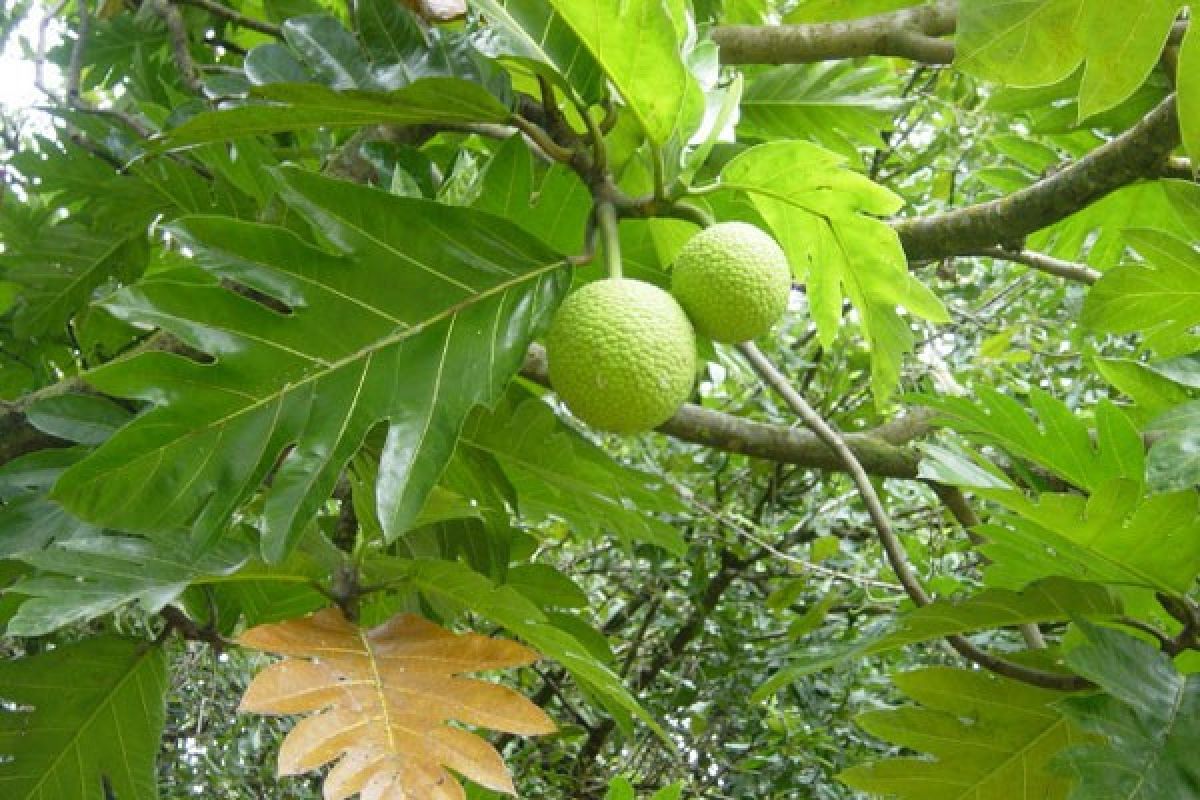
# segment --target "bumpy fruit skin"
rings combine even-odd
[[[755,226],[740,222],[726,222],[709,227],[689,240],[682,249],[673,268],[672,291],[691,319],[697,331],[717,342],[735,343],[751,340],[763,335],[781,318],[787,307],[791,284],[791,275],[785,254],[775,240]]]
[[[592,427],[623,434],[649,430],[668,420],[687,399],[693,386],[696,367],[695,334],[686,314],[670,294],[649,283],[628,279],[609,279],[590,283],[568,296],[553,319],[546,341],[550,383],[574,414]]]

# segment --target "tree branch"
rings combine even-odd
[[[760,423],[686,403],[671,419],[658,428],[660,432],[681,440],[726,451],[814,469],[842,471],[845,467],[834,452],[812,433],[790,427]],[[881,477],[912,479],[916,477],[919,454],[900,445],[926,434],[931,428],[932,413],[922,409],[912,411],[902,418],[868,432],[848,434],[845,439],[859,461],[871,474]],[[520,374],[544,386],[549,386],[545,352],[539,345],[532,345]]]
[[[204,88],[191,54],[189,36],[186,24],[180,11],[170,0],[149,0],[150,7],[163,21],[167,29],[172,55],[179,70],[182,82],[188,90],[201,95],[204,95]]]
[[[943,0],[934,5],[877,15],[851,21],[814,24],[766,26],[748,25],[717,26],[711,36],[720,48],[720,60],[726,64],[784,64],[807,63],[872,55],[895,56],[931,64],[950,64],[955,56],[953,42],[937,38],[954,32],[956,21],[956,2]]]
[[[1019,244],[1027,235],[1065,218],[1118,189],[1145,177],[1159,174],[1171,152],[1180,142],[1175,95],[1172,94],[1133,127],[1057,173],[1013,194],[982,204],[914,219],[897,220],[893,223],[910,261],[933,260],[987,249],[999,243],[1021,251]]]
[[[992,247],[959,254],[963,256],[983,257],[1019,263],[1039,271],[1076,282],[1092,285],[1100,279],[1102,273],[1084,264],[1064,260],[1030,250],[1011,250],[1000,247]]]
[[[747,342],[737,347],[759,375],[836,455],[853,480],[875,528],[890,565],[911,600],[919,607],[928,605],[932,600],[911,568],[902,544],[892,529],[884,507],[867,474],[841,435],[815,411],[753,343]],[[945,638],[954,650],[968,660],[999,675],[1044,688],[1066,691],[1078,691],[1092,686],[1091,682],[1077,676],[1041,671],[991,654],[979,648],[961,635],[952,635]]]
[[[233,9],[215,0],[175,0],[177,2],[202,8],[214,15],[226,19],[238,26],[254,30],[278,38],[282,39],[282,31],[280,27],[268,22],[244,15]]]

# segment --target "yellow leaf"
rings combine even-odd
[[[362,800],[465,800],[465,792],[446,767],[489,789],[515,795],[512,779],[499,753],[481,737],[446,723],[452,720],[511,733],[533,735],[554,732],[555,724],[541,709],[512,689],[459,674],[527,665],[538,659],[538,653],[514,642],[473,634],[456,635],[414,614],[403,614],[376,628],[366,631],[347,621],[338,609],[326,609],[308,617],[252,628],[238,640],[243,646],[285,656],[259,673],[246,691],[239,710],[263,714],[315,714],[299,722],[286,738],[280,751],[279,774],[302,774],[337,760],[324,783],[324,800],[343,800],[358,793]]]

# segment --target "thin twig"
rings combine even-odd
[[[518,114],[513,114],[508,122],[523,133],[548,159],[566,164],[570,164],[574,156],[574,152],[561,146],[553,140],[547,132],[534,123]]]
[[[203,95],[204,89],[203,83],[200,79],[191,54],[188,30],[180,10],[168,0],[148,0],[151,8],[163,21],[167,28],[173,58],[179,70],[182,82],[189,91]]]
[[[857,488],[889,562],[909,597],[918,606],[928,605],[932,600],[911,568],[902,544],[892,529],[886,512],[867,474],[840,434],[813,409],[753,342],[738,344],[738,349],[749,362],[755,371],[838,457]],[[976,664],[1000,675],[1041,687],[1066,691],[1077,691],[1093,686],[1088,680],[1072,675],[1063,675],[1032,668],[995,656],[980,649],[962,636],[946,636],[947,642],[961,655]]]
[[[959,254],[965,257],[984,257],[1018,263],[1039,271],[1069,280],[1090,285],[1094,284],[1102,277],[1102,273],[1084,264],[1064,260],[1030,250],[1011,250],[1001,247],[983,248]]]
[[[174,0],[177,2],[202,8],[217,16],[221,17],[234,23],[235,25],[257,31],[276,38],[283,39],[282,29],[278,26],[268,22],[244,15],[233,9],[215,0]]]
[[[91,24],[91,10],[88,0],[78,0],[79,19],[76,32],[76,40],[71,52],[66,79],[66,91],[68,103],[75,103],[80,95],[84,57]]]

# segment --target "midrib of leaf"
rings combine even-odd
[[[68,752],[74,751],[77,755],[81,748],[78,742],[96,721],[102,711],[112,710],[112,698],[121,691],[129,680],[136,679],[139,685],[141,681],[140,670],[145,659],[156,652],[155,646],[146,646],[125,676],[119,679],[107,695],[89,715],[69,739],[61,751],[53,760],[43,776],[26,796],[27,799],[33,797],[35,792],[41,793],[43,785],[50,775],[55,773]],[[125,769],[129,771],[127,752],[122,739],[118,736]],[[31,686],[28,688],[56,689],[61,687],[47,686]],[[119,733],[120,724],[115,725]],[[81,779],[83,770],[81,765]]]
[[[1056,732],[1059,727],[1065,727],[1068,743],[1070,745],[1070,726],[1066,724],[1066,720],[1062,717],[1058,717],[1056,721],[1036,736],[1025,746],[1019,749],[991,770],[955,800],[964,800],[973,794],[975,798],[979,797],[979,786],[988,778],[998,773],[1018,759],[1023,761],[1027,758],[1027,754],[1038,744],[1052,734]],[[1029,796],[1023,788],[1022,793],[1022,800],[1028,800]]]
[[[372,681],[381,711],[381,716],[386,732],[389,749],[394,754],[399,754],[399,749],[395,740],[388,701],[384,689],[383,681],[379,671],[376,656],[369,640],[362,629],[357,629],[357,635],[365,653],[368,657],[372,673]]]
[[[399,330],[329,364],[325,370],[311,373],[294,382],[287,383],[277,391],[269,393],[230,414],[218,418],[171,441],[167,446],[173,446],[182,441],[205,434],[215,427],[222,426],[271,402],[282,399],[290,393],[358,360],[372,356],[389,347],[421,333],[434,325],[494,296],[506,294],[512,288],[528,280],[539,279],[563,264],[561,260],[546,264],[516,276],[509,280],[479,292],[410,327]],[[163,446],[125,462],[125,467],[152,457],[162,458]],[[98,475],[80,485],[86,485],[108,478],[104,475]],[[115,362],[108,362],[105,368]]]

